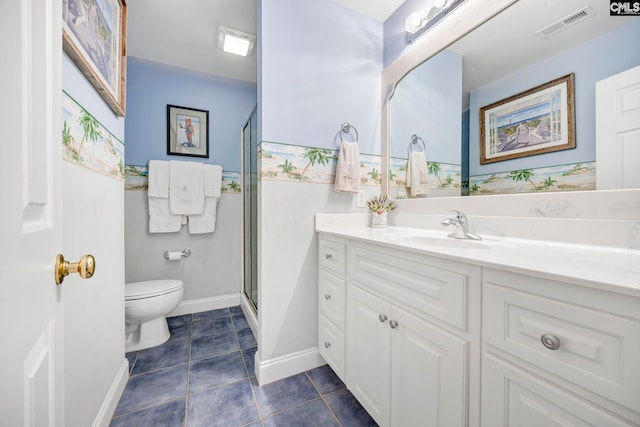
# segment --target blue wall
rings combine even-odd
[[[240,131],[256,104],[257,90],[255,84],[232,80],[178,68],[129,56],[128,61],[127,94],[127,110],[125,134],[127,145],[125,161],[129,165],[145,165],[151,159],[170,160],[191,160],[222,165],[226,171],[239,171],[241,167],[241,154]],[[168,104],[200,109],[209,111],[209,159],[174,156],[166,156],[167,138],[166,110]]]
[[[279,0],[275,1],[262,1],[260,41],[266,48],[260,61],[261,73],[261,140],[275,142],[334,149],[339,148],[335,138],[342,122],[348,121],[358,129],[361,153],[380,154],[380,86],[382,67],[382,24],[328,0]],[[265,23],[283,23],[283,17],[290,17],[285,24],[269,25]]]
[[[640,49],[636,42],[640,37],[640,21],[635,21],[618,29],[592,39],[478,89],[470,93],[470,153],[469,174],[473,176],[514,170],[595,161],[595,82],[640,64]],[[577,147],[574,149],[483,165],[479,164],[479,108],[567,74],[575,72],[575,88],[576,138]]]
[[[443,51],[415,69],[400,81],[390,102],[389,115],[390,137],[390,156],[397,158],[408,158],[408,149],[411,136],[415,134],[423,139],[426,145],[425,152],[429,161],[453,164],[460,164],[461,152],[460,146],[461,136],[460,114],[462,107],[462,56],[449,51]]]

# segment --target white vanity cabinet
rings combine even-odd
[[[633,297],[582,286],[490,269],[483,269],[483,284],[482,425],[487,427],[510,426],[627,426],[640,425],[640,300]]]
[[[346,366],[339,374],[354,395],[370,414],[382,426],[467,426],[472,412],[477,426],[479,418],[478,405],[470,402],[479,402],[480,268],[407,251],[350,241],[346,243],[347,264],[346,279],[346,326],[341,332],[346,344]],[[326,269],[326,253],[339,252],[334,248],[337,241],[320,236],[319,302],[319,349],[332,368],[337,357],[326,349],[328,330],[337,325],[326,312],[324,291],[337,276]]]

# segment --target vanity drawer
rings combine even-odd
[[[329,321],[322,313],[319,317],[319,323],[318,346],[320,354],[343,382],[345,379],[344,373],[345,367],[345,334]]]
[[[572,292],[574,303],[555,299],[548,295],[534,294],[504,286],[499,283],[489,282],[486,277],[483,289],[483,339],[487,343],[551,373],[555,377],[561,378],[637,411],[640,406],[640,370],[637,365],[640,358],[640,321],[598,309],[591,293],[582,295],[579,289]],[[545,280],[522,276],[521,281],[530,285],[532,291],[536,291],[535,282],[544,287]],[[558,282],[546,282],[562,293],[563,284]],[[611,306],[604,294],[599,296],[603,306]]]
[[[346,244],[338,241],[321,238],[319,242],[319,263],[320,267],[323,267],[333,271],[341,275],[346,275]]]
[[[474,282],[480,287],[480,275],[478,267],[453,262],[446,260],[413,253],[395,250],[387,252],[379,252],[366,249],[362,247],[352,246],[352,256],[350,260],[350,277],[364,288],[381,293],[393,298],[399,303],[465,331],[468,331],[468,299],[470,283]]]
[[[346,289],[346,280],[321,269],[319,273],[318,299],[319,311],[323,314],[340,329],[344,330],[345,326]]]

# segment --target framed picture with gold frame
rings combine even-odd
[[[546,153],[576,148],[575,131],[574,82],[574,72],[481,108],[480,109],[480,163],[485,164]]]
[[[126,34],[127,8],[125,0],[63,0],[63,50],[75,64],[106,102],[116,115],[124,117],[126,108]]]

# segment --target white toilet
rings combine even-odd
[[[183,282],[179,280],[152,280],[125,284],[125,331],[126,335],[125,352],[136,351],[157,346],[165,342],[171,337],[167,324],[166,315],[175,309],[181,301],[183,296]]]

